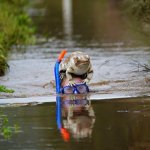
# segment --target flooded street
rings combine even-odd
[[[9,94],[0,93],[3,98],[10,98],[17,97],[26,98],[24,97],[50,96],[55,94],[55,88],[50,83],[54,78],[53,69],[57,58],[62,49],[67,49],[68,51],[66,58],[71,52],[78,51],[82,51],[86,53],[90,56],[94,71],[94,75],[90,85],[91,93],[97,95],[98,100],[100,96],[104,99],[110,98],[148,96],[150,92],[150,71],[145,67],[149,67],[150,47],[146,45],[144,34],[138,32],[133,26],[132,20],[124,16],[123,12],[120,9],[120,3],[116,1],[104,2],[100,1],[90,2],[89,0],[87,4],[81,1],[78,5],[76,2],[64,0],[62,2],[58,1],[54,2],[46,1],[33,1],[32,8],[29,9],[29,13],[32,17],[37,28],[37,33],[38,41],[36,45],[26,47],[21,51],[17,51],[15,47],[9,58],[10,69],[6,75],[6,76],[0,78],[1,84],[6,86],[15,90],[15,93]],[[85,4],[88,9],[83,8]]]
[[[150,92],[150,85],[149,81],[150,77],[150,73],[145,70],[144,65],[148,62],[149,58],[149,48],[144,48],[136,48],[136,50],[133,48],[119,48],[119,50],[116,48],[69,48],[67,55],[74,51],[79,50],[86,52],[90,56],[94,71],[94,75],[89,85],[91,90],[91,95],[97,95],[98,100],[101,95],[104,99],[111,98],[127,97],[148,96]],[[24,98],[24,97],[47,96],[53,96],[55,93],[55,89],[50,83],[54,78],[53,70],[55,62],[62,48],[46,48],[38,46],[27,50],[25,53],[15,53],[10,57],[13,58],[9,61],[10,69],[7,75],[1,78],[2,84],[6,86],[15,90],[14,94],[7,94],[1,93],[4,98],[19,97]]]
[[[149,149],[149,142],[150,137],[149,132],[150,118],[150,103],[148,98],[140,98],[136,99],[116,99],[109,101],[96,101],[92,100],[89,108],[83,109],[86,106],[82,105],[82,111],[79,109],[81,105],[70,106],[73,110],[73,117],[67,117],[67,111],[69,115],[69,107],[67,109],[63,104],[61,109],[62,115],[60,121],[65,132],[61,132],[61,128],[59,131],[58,125],[56,121],[56,103],[46,103],[39,105],[30,105],[26,106],[1,108],[8,117],[11,125],[17,123],[20,127],[18,133],[13,133],[12,137],[8,140],[0,136],[0,143],[1,149],[65,149],[72,150],[81,149],[89,150],[93,149],[97,150],[101,149],[122,150],[131,149],[135,150],[140,149]],[[70,123],[71,127],[66,125]],[[75,128],[74,131],[71,126]]]
[[[125,10],[123,10],[120,3],[116,0],[111,0],[107,1],[99,0],[92,1],[88,0],[86,2],[82,1],[62,0],[51,1],[45,0],[33,0],[28,12],[32,18],[37,30],[37,44],[24,47],[19,52],[14,45],[8,61],[10,67],[6,75],[0,78],[0,84],[14,90],[14,93],[0,93],[0,109],[8,118],[10,125],[18,124],[20,130],[16,133],[13,133],[11,139],[5,139],[2,133],[0,136],[0,149],[44,149],[85,149],[104,150],[108,149],[115,150],[124,150],[128,149],[132,150],[149,149],[150,138],[149,133],[150,101],[150,47],[146,39],[148,39],[143,32],[139,25],[134,22],[130,17],[125,15]],[[68,51],[65,57],[75,51],[81,51],[87,53],[90,57],[94,72],[94,76],[89,84],[90,92],[88,99],[84,99],[85,104],[80,104],[81,102],[74,100],[74,104],[67,106],[62,104],[60,109],[61,119],[56,118],[57,110],[55,88],[52,83],[54,79],[54,65],[59,54],[64,48]],[[61,129],[58,124],[59,119],[61,127]],[[2,124],[0,115],[0,125]]]

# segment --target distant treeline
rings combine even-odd
[[[28,5],[28,0],[0,0],[0,76],[4,75],[8,67],[7,60],[7,55],[8,51],[10,51],[12,46],[15,45],[21,45],[28,44],[33,42],[33,37],[34,29],[32,25],[32,22],[30,18],[27,14],[25,10],[25,9]]]

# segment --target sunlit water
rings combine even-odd
[[[93,1],[75,1],[59,0],[53,1],[45,0],[43,1],[32,1],[32,8],[28,11],[32,17],[37,28],[38,34],[37,33],[38,40],[37,44],[33,46],[28,46],[19,51],[14,47],[9,59],[10,68],[6,76],[0,78],[0,84],[4,85],[15,90],[13,94],[0,93],[1,98],[0,101],[1,110],[8,116],[10,126],[16,122],[20,127],[18,133],[12,133],[11,139],[5,139],[3,135],[0,135],[0,149],[79,149],[100,149],[104,150],[108,149],[115,150],[138,149],[149,149],[149,115],[150,77],[150,73],[145,66],[149,64],[150,54],[150,48],[145,42],[145,38],[141,32],[137,32],[135,25],[133,26],[132,21],[124,16],[118,2],[114,0],[110,1],[97,0]],[[54,78],[53,70],[55,62],[59,54],[62,49],[68,49],[67,57],[71,52],[79,50],[85,52],[90,56],[94,71],[94,75],[89,85],[90,91],[89,100],[92,102],[85,105],[79,105],[78,102],[73,104],[69,107],[61,106],[61,115],[59,124],[56,116],[57,112],[55,89],[50,83]]]

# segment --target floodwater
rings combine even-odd
[[[62,104],[60,108],[58,105],[56,110],[56,103],[54,102],[37,105],[32,105],[13,107],[7,107],[1,108],[3,112],[7,115],[10,123],[10,125],[17,123],[20,128],[17,133],[13,133],[11,139],[6,139],[2,136],[0,136],[0,145],[1,149],[9,149],[13,150],[28,149],[48,149],[52,150],[57,149],[66,150],[75,150],[77,149],[92,150],[90,149],[99,150],[99,149],[104,150],[108,149],[115,150],[124,150],[128,149],[139,150],[145,149],[148,150],[150,147],[149,143],[150,141],[149,127],[150,125],[150,105],[149,98],[134,98],[130,99],[115,99],[107,101],[105,100],[99,101],[91,100],[91,104],[88,100],[75,101],[69,105],[68,103]],[[56,119],[56,112],[58,113]]]
[[[19,98],[44,96],[51,96],[55,94],[55,90],[50,83],[54,78],[53,70],[55,62],[62,49],[67,49],[68,51],[66,58],[72,51],[82,51],[86,53],[90,56],[94,71],[94,75],[90,83],[91,90],[94,95],[98,95],[97,98],[103,97],[101,99],[110,98],[148,96],[150,92],[150,70],[145,67],[149,68],[150,48],[146,42],[145,44],[146,34],[141,32],[145,29],[141,28],[135,29],[140,24],[136,24],[126,14],[126,17],[123,10],[122,10],[119,2],[112,0],[106,2],[102,0],[96,0],[93,2],[88,0],[86,4],[83,0],[79,2],[70,0],[66,0],[58,1],[60,0],[52,1],[45,0],[43,1],[32,1],[31,6],[32,6],[28,11],[31,16],[36,27],[38,41],[36,45],[32,46],[28,46],[19,51],[14,47],[9,60],[10,69],[6,76],[0,78],[1,84],[6,86],[15,90],[15,93],[11,94],[7,94],[1,93],[0,95],[4,98]]]
[[[53,1],[47,0],[33,0],[28,11],[32,17],[36,26],[38,34],[36,35],[38,39],[36,45],[24,47],[19,52],[15,46],[9,58],[9,64],[10,68],[8,72],[4,77],[0,77],[0,84],[4,85],[16,91],[12,94],[0,93],[0,104],[2,112],[7,115],[10,125],[17,123],[20,127],[18,133],[13,133],[11,138],[7,139],[0,133],[0,148],[5,149],[109,149],[113,150],[134,149],[149,149],[149,128],[150,84],[150,68],[149,64],[150,58],[150,48],[147,42],[148,38],[144,32],[145,28],[140,28],[139,24],[134,22],[129,16],[125,15],[125,11],[117,0],[111,0],[107,1],[101,0],[88,1],[57,0]],[[76,99],[68,106],[63,105],[57,108],[55,89],[51,83],[54,78],[53,70],[55,62],[62,49],[68,49],[66,57],[72,52],[77,51],[82,51],[86,53],[91,57],[91,61],[94,71],[94,75],[89,85],[91,92],[87,99]],[[58,118],[57,113],[61,114]]]

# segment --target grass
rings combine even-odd
[[[0,92],[10,93],[14,93],[15,91],[11,89],[9,89],[2,85],[0,85]]]
[[[10,125],[7,115],[4,115],[2,111],[0,111],[0,135],[1,135],[6,139],[10,139],[12,136],[14,132],[15,134],[18,133],[20,127],[16,124],[12,125]]]
[[[32,22],[30,18],[25,11],[24,7],[28,5],[27,0],[0,0],[0,42],[0,76],[4,75],[8,67],[7,60],[7,55],[8,51],[11,51],[11,47],[14,45],[23,45],[30,44],[34,43],[34,37],[33,35],[35,30],[33,26],[32,27]]]

